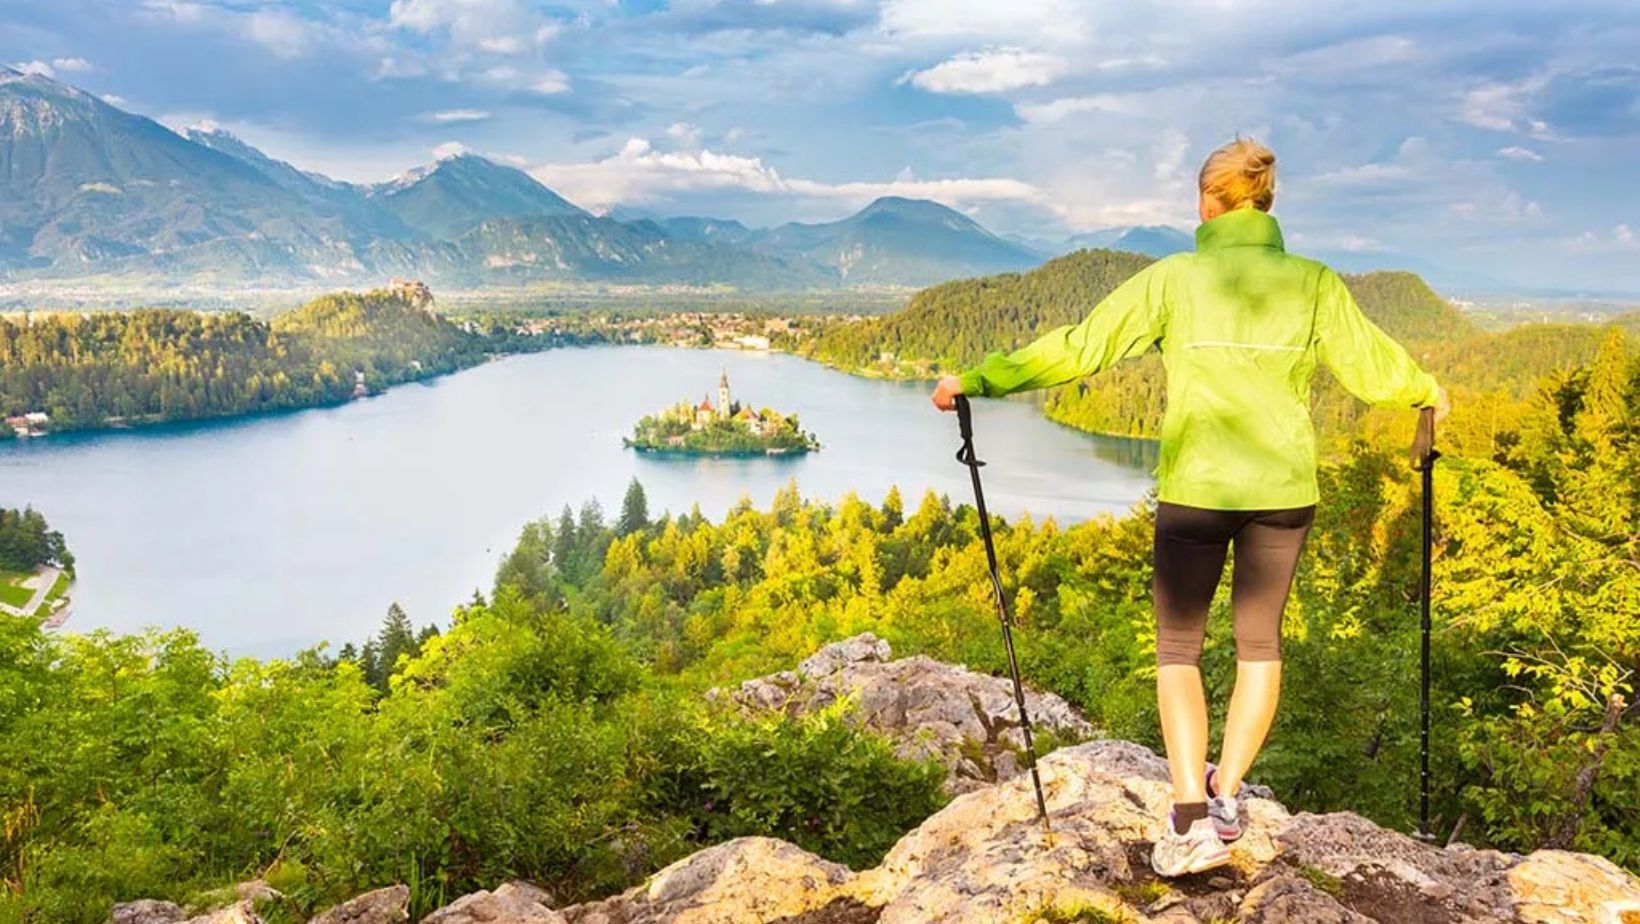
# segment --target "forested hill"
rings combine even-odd
[[[69,430],[192,419],[334,403],[405,381],[449,372],[478,363],[491,353],[519,346],[508,333],[491,336],[470,331],[428,311],[423,303],[400,292],[380,290],[324,296],[268,324],[241,313],[210,314],[168,310],[53,315],[24,322],[0,321],[0,411],[7,415],[44,411],[50,418],[47,430]]]
[[[893,354],[895,363],[884,367],[908,370],[927,362],[947,370],[975,362],[990,351],[1021,345],[1047,330],[1081,320],[1104,296],[1154,260],[1143,255],[1110,250],[1084,250],[1052,261],[1032,271],[951,282],[920,291],[903,312],[835,329],[815,345],[814,357],[844,368],[861,369],[881,362],[884,352]],[[1477,333],[1476,328],[1416,275],[1408,272],[1379,272],[1343,277],[1367,315],[1395,337],[1418,340],[1457,340]]]

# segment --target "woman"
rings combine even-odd
[[[1316,262],[1286,253],[1276,219],[1268,214],[1275,191],[1275,156],[1261,144],[1239,139],[1212,152],[1201,169],[1197,250],[1156,261],[1116,289],[1079,324],[1060,328],[1012,354],[994,353],[972,370],[940,380],[932,399],[941,410],[953,410],[956,395],[994,397],[1067,383],[1159,346],[1167,374],[1167,407],[1162,426],[1154,548],[1153,606],[1157,624],[1158,698],[1174,793],[1170,822],[1153,849],[1152,866],[1163,877],[1198,872],[1228,863],[1227,843],[1242,835],[1237,792],[1269,730],[1280,694],[1280,624],[1293,575],[1318,499],[1315,440],[1309,413],[1309,381],[1319,360],[1355,395],[1375,404],[1408,408],[1434,406],[1443,417],[1448,405],[1444,390],[1361,312],[1337,273]],[[1232,603],[1238,669],[1217,768],[1207,765],[1208,719],[1199,664],[1208,610],[1233,545]]]

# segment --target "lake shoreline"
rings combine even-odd
[[[607,517],[634,477],[644,485],[651,511],[722,518],[744,501],[763,506],[795,482],[801,496],[831,504],[853,495],[876,503],[897,488],[909,513],[928,495],[954,505],[969,499],[968,471],[951,458],[960,440],[953,416],[936,413],[919,387],[846,375],[790,353],[596,345],[513,356],[336,406],[63,435],[0,451],[0,502],[43,509],[72,542],[78,562],[71,632],[181,626],[199,632],[206,645],[238,654],[288,654],[322,638],[357,642],[373,634],[389,604],[399,602],[417,623],[446,620],[452,608],[490,590],[490,576],[525,524],[597,501]],[[1129,511],[1154,485],[1143,469],[1112,460],[1109,441],[1050,423],[1029,402],[998,400],[975,406],[989,504],[998,515],[1073,522]],[[629,451],[624,427],[680,382],[718,377],[724,365],[746,393],[801,415],[805,429],[824,436],[825,451],[794,456],[697,456]]]

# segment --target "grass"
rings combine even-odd
[[[32,575],[8,571],[0,569],[0,602],[19,608],[23,607],[32,599],[33,590],[19,586],[19,582],[26,579]]]
[[[65,592],[72,581],[66,572],[60,572],[52,586],[43,601],[43,606],[48,606],[55,600],[61,597]]]
[[[1337,877],[1317,868],[1309,866],[1300,866],[1298,872],[1317,889],[1335,898],[1339,897],[1342,892],[1342,881]]]
[[[1067,904],[1053,903],[1031,911],[1022,920],[1031,924],[1131,924],[1133,917],[1122,911],[1113,911],[1083,902]]]
[[[1166,883],[1158,880],[1147,880],[1133,883],[1122,883],[1113,887],[1113,891],[1125,901],[1136,906],[1149,906],[1172,894],[1172,887]]]

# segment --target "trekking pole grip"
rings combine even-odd
[[[1409,455],[1411,465],[1414,469],[1422,471],[1431,466],[1439,454],[1435,447],[1435,407],[1422,407],[1420,411],[1414,438]]]
[[[964,443],[971,443],[973,436],[973,431],[971,411],[971,406],[967,396],[959,393],[955,398],[955,406],[958,416],[960,436]]]

